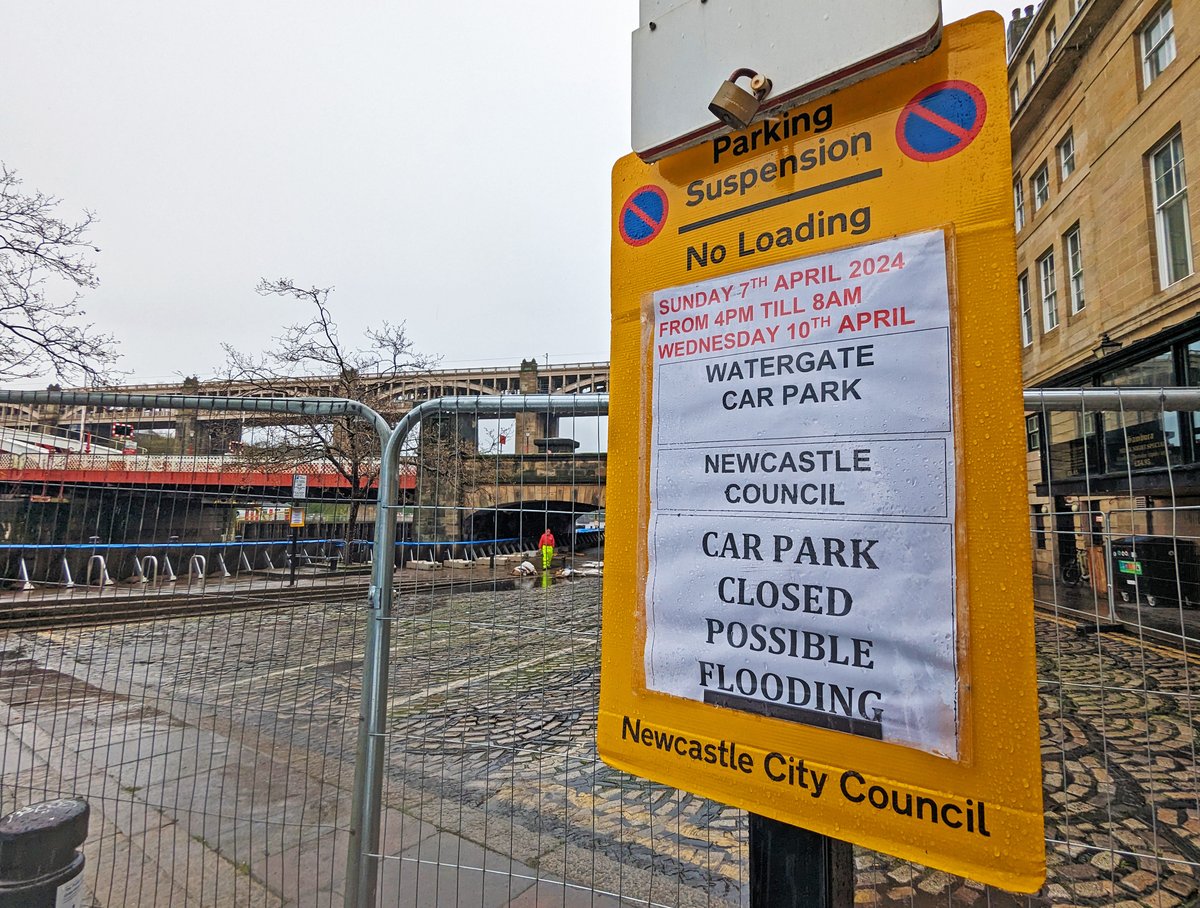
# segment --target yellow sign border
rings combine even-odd
[[[936,53],[797,110],[815,113],[826,102],[839,114],[826,135],[803,134],[769,153],[815,147],[865,123],[872,129],[871,157],[883,163],[884,176],[870,185],[831,192],[828,204],[849,206],[862,197],[871,199],[871,228],[865,235],[816,238],[801,248],[773,249],[748,262],[730,257],[699,272],[686,270],[686,246],[703,241],[704,230],[677,233],[689,199],[685,188],[699,175],[732,173],[765,155],[717,166],[711,143],[647,166],[630,154],[613,171],[612,361],[603,652],[598,742],[602,759],[617,768],[777,819],[1014,891],[1033,892],[1045,878],[1044,842],[1027,514],[1020,356],[1003,19],[989,12],[946,27]],[[646,691],[644,671],[644,583],[648,568],[650,374],[643,311],[648,296],[657,290],[849,246],[949,225],[951,288],[957,288],[955,321],[958,447],[960,757],[954,761],[895,745],[767,718]],[[900,111],[922,88],[958,78],[979,86],[990,108],[980,134],[959,154],[937,162],[917,162],[900,153],[893,130]],[[848,770],[856,796],[874,785],[885,791],[969,809],[985,804],[988,836],[909,817],[840,796],[819,796],[762,778],[763,759],[772,751],[801,759],[834,787]],[[634,247],[622,240],[616,218],[631,192],[650,183],[663,188],[669,200],[668,222],[659,237]],[[706,744],[732,741],[759,771],[748,773],[648,746],[631,733],[634,728]],[[742,225],[765,226],[808,203],[791,203],[742,218]],[[706,232],[732,249],[732,226]],[[770,197],[750,190],[735,199],[738,205]]]

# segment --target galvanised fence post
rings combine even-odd
[[[532,411],[553,416],[605,416],[608,411],[609,394],[447,397],[421,403],[402,418],[385,442],[380,468],[378,506],[366,644],[363,669],[363,685],[350,846],[347,864],[345,908],[368,908],[374,904],[379,877],[381,824],[386,737],[388,669],[393,586],[399,458],[409,436],[425,416],[435,414],[466,413],[478,418],[499,418]]]

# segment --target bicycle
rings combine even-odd
[[[1076,587],[1082,582],[1090,582],[1090,571],[1086,550],[1076,550],[1073,555],[1062,564],[1061,573],[1061,578],[1064,584],[1069,587]]]

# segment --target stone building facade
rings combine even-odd
[[[1200,386],[1200,276],[1196,269],[1197,212],[1190,198],[1187,163],[1200,161],[1200,0],[1048,0],[1015,12],[1009,27],[1009,79],[1024,383],[1027,387]],[[1180,535],[1200,535],[1200,491],[1200,413],[1029,413],[1027,423],[1036,558],[1044,565],[1098,543],[1103,523],[1110,520],[1114,531],[1164,532],[1166,522],[1183,520]]]

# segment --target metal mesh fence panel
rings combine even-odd
[[[88,398],[41,393],[33,404],[8,391],[0,420],[0,654],[0,813],[58,796],[82,796],[93,811],[85,851],[86,904],[98,906],[340,904],[351,802],[374,493],[369,479],[354,488],[333,461],[280,446],[282,426],[302,427],[316,436],[353,431],[374,442],[366,465],[377,470],[380,447],[376,426],[350,413],[280,413],[182,404],[180,398],[138,398],[134,407],[116,395]],[[293,476],[306,478],[305,498],[293,499]]]
[[[532,528],[513,533],[515,550],[462,556],[471,566],[409,565],[402,569],[392,629],[379,885],[375,905],[739,905],[748,903],[748,822],[743,812],[609,769],[595,757],[594,732],[599,670],[599,580],[541,566],[534,542],[548,512],[573,510],[566,502],[603,503],[602,476],[582,478],[583,452],[556,454],[539,449],[508,453],[466,482],[503,510],[533,502]],[[1196,639],[1189,556],[1200,508],[1188,474],[1197,454],[1194,440],[1176,448],[1170,413],[1187,410],[1174,401],[1137,412],[1099,396],[1075,393],[1073,408],[1104,416],[1102,442],[1060,437],[1064,402],[1033,395],[1029,488],[1034,577],[1013,577],[1014,589],[1032,582],[1035,610],[1031,615],[1016,596],[1012,620],[1036,622],[1049,877],[1039,894],[1017,895],[863,849],[856,849],[856,904],[927,906],[1175,906],[1195,903],[1200,879],[1200,790],[1197,780],[1190,670]],[[468,464],[427,472],[417,465],[419,442],[412,444],[412,526],[478,525],[481,498],[463,498],[461,478]],[[547,462],[576,472],[572,494],[557,497],[544,493]],[[602,550],[579,549],[565,566],[604,561]],[[1109,450],[1102,462],[1055,445]],[[1156,419],[1169,428],[1156,435],[1144,424]],[[411,542],[440,541],[418,533]],[[1154,481],[1166,492],[1146,493]]]
[[[396,604],[391,617],[390,677],[387,691],[377,905],[738,905],[746,872],[746,817],[734,809],[625,775],[599,762],[595,747],[605,512],[605,424],[592,413],[526,411],[493,422],[467,404],[453,413],[428,414],[403,453],[415,479],[409,526],[402,525]],[[553,555],[547,565],[541,537],[548,529],[554,538]]]
[[[611,770],[595,754],[604,527],[605,428],[594,407],[538,412],[539,398],[527,398],[502,411],[462,401],[404,436],[397,479],[394,598],[386,609],[369,589],[371,563],[380,559],[371,482],[356,492],[316,467],[277,469],[253,449],[269,447],[270,421],[258,415],[156,402],[89,413],[8,403],[0,430],[0,572],[0,708],[5,722],[0,812],[59,795],[82,795],[94,808],[85,877],[93,905],[344,904],[359,829],[351,800],[364,753],[357,721],[364,653],[363,602],[373,594],[385,634],[383,724],[365,732],[380,773],[378,838],[364,834],[373,885],[361,904],[498,906],[739,905],[748,903],[748,821],[741,811]],[[857,905],[1190,905],[1200,893],[1200,803],[1192,696],[1200,495],[1195,484],[1197,391],[1030,393],[1030,529],[1034,563],[1032,582],[1037,639],[1049,879],[1040,893],[1020,896],[856,848]],[[305,525],[291,538],[291,480],[296,471],[308,477]],[[543,568],[541,534],[556,537],[551,562]],[[1031,620],[1017,596],[1013,621]]]
[[[1048,876],[1044,888],[1034,896],[1016,896],[919,866],[858,851],[858,905],[1178,906],[1195,904],[1200,883],[1200,778],[1197,769],[1193,666],[1200,635],[1194,581],[1200,517],[1195,412],[1200,409],[1200,390],[1121,390],[1026,392],[1034,614],[1037,642]],[[1028,620],[1028,613],[1017,607],[1012,620]]]

